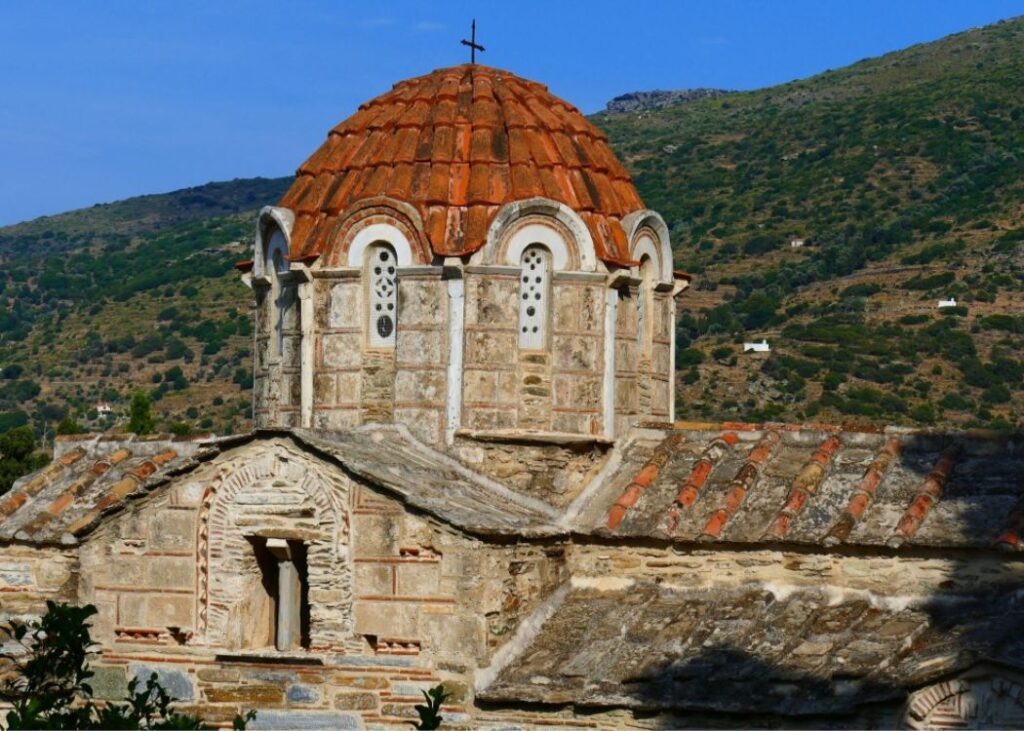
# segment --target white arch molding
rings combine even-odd
[[[278,207],[266,206],[261,210],[257,220],[257,230],[254,244],[253,259],[253,276],[258,277],[264,277],[269,275],[265,264],[272,260],[274,250],[281,250],[286,261],[290,250],[290,238],[295,218],[294,213],[289,209]]]
[[[374,243],[385,242],[391,245],[398,260],[398,266],[409,266],[413,263],[412,248],[406,236],[398,227],[384,223],[375,223],[360,229],[350,244],[347,257],[347,266],[355,268],[362,268],[364,264],[365,251]]]
[[[515,232],[506,249],[505,263],[514,266],[522,266],[523,254],[529,246],[540,245],[545,247],[550,255],[553,269],[559,271],[564,271],[569,267],[570,259],[570,254],[567,244],[561,235],[553,228],[539,224],[529,224]]]
[[[659,282],[668,283],[673,282],[672,263],[673,259],[668,227],[663,218],[655,211],[645,209],[627,215],[622,221],[622,225],[626,232],[630,245],[631,258],[638,261],[643,252],[637,249],[645,239],[656,249],[657,253],[655,259],[659,265]],[[652,240],[651,233],[656,240]]]
[[[571,249],[575,250],[581,271],[597,271],[598,265],[593,239],[585,223],[577,213],[564,204],[541,196],[506,204],[497,213],[488,230],[486,242],[480,253],[480,263],[519,266],[523,250],[531,243],[543,243],[552,253],[554,270],[564,270],[573,259]],[[521,219],[533,215],[546,216],[555,220],[568,231],[574,241],[566,242],[555,228],[536,224],[529,224],[513,234],[500,261],[498,259],[503,240],[510,229]],[[534,238],[524,241],[521,237],[525,231],[533,231],[536,237],[535,227],[550,232],[545,239]],[[564,255],[559,253],[558,249],[563,249]]]

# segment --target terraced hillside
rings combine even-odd
[[[663,213],[671,227],[679,266],[696,274],[695,289],[684,298],[680,326],[679,415],[689,419],[798,420],[1009,427],[1020,424],[1024,407],[1024,87],[1024,21],[1016,20],[967,32],[779,87],[695,101],[664,109],[595,117],[634,173],[647,204]],[[280,198],[290,179],[233,181],[85,209],[0,229],[0,432],[23,422],[48,433],[67,415],[86,428],[123,428],[132,391],[148,391],[160,430],[236,432],[250,427],[250,297],[231,268],[250,246],[255,210]],[[742,342],[766,337],[772,345],[770,356],[742,354]],[[938,310],[937,299],[956,296],[958,307]],[[99,402],[111,404],[111,415],[99,414]]]
[[[681,324],[680,412],[691,418],[799,419],[996,426],[1019,425],[1024,408],[1024,114],[1024,20],[1018,19],[963,33],[785,85],[631,115],[597,116],[631,169],[647,204],[664,214],[671,227],[679,266],[698,275]],[[742,343],[767,337],[772,355],[742,355]],[[955,296],[960,306],[939,310],[937,301]]]
[[[130,395],[139,388],[149,392],[160,429],[222,431],[247,429],[250,423],[251,297],[231,267],[250,253],[256,209],[281,197],[291,178],[238,180],[96,206],[0,229],[0,432],[27,422],[39,432],[53,430],[66,415],[90,430],[108,428],[124,423]],[[98,404],[109,404],[113,413],[103,414]]]

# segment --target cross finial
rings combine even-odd
[[[471,51],[471,64],[475,64],[475,54],[477,50],[482,52],[486,49],[481,45],[477,44],[475,38],[475,19],[473,19],[471,26],[471,40],[461,40],[461,44],[470,47]]]

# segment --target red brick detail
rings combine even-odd
[[[902,517],[889,541],[890,545],[898,546],[906,540],[914,537],[933,506],[941,497],[946,483],[955,466],[958,452],[955,448],[950,448],[944,452],[934,467],[918,487],[916,495]]]
[[[827,472],[828,467],[841,445],[841,439],[833,434],[827,438],[815,451],[792,482],[785,502],[769,529],[769,533],[777,538],[783,538],[787,535],[794,518],[800,514],[811,497],[815,495]]]
[[[719,459],[732,446],[738,442],[738,436],[733,432],[727,432],[711,442],[694,465],[691,471],[667,513],[667,532],[671,535],[677,530],[682,514],[690,510],[697,499],[701,491]]]
[[[844,512],[825,537],[825,544],[832,545],[846,541],[854,528],[867,509],[884,477],[902,451],[902,443],[897,437],[888,439],[865,472],[855,489]]]
[[[734,479],[726,496],[723,507],[717,510],[706,523],[703,532],[705,536],[717,538],[735,513],[739,510],[748,492],[754,487],[762,469],[782,440],[781,433],[776,430],[768,430],[748,456],[747,460]]]
[[[675,432],[662,441],[654,450],[651,456],[640,471],[612,506],[607,515],[607,526],[609,530],[615,530],[624,518],[627,511],[637,503],[643,493],[656,479],[662,469],[667,463],[671,457],[673,452],[686,438]]]

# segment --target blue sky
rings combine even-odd
[[[588,112],[600,110],[608,99],[625,91],[703,86],[748,89],[780,83],[997,20],[1024,14],[1024,0],[847,0],[667,0],[463,2],[346,2],[342,0],[280,0],[276,2],[104,0],[0,0],[0,225],[105,201],[230,178],[289,175],[321,142],[328,129],[397,80],[469,60],[458,40],[468,34],[470,18],[477,17],[479,40],[488,48],[481,61],[548,84],[552,91]]]

